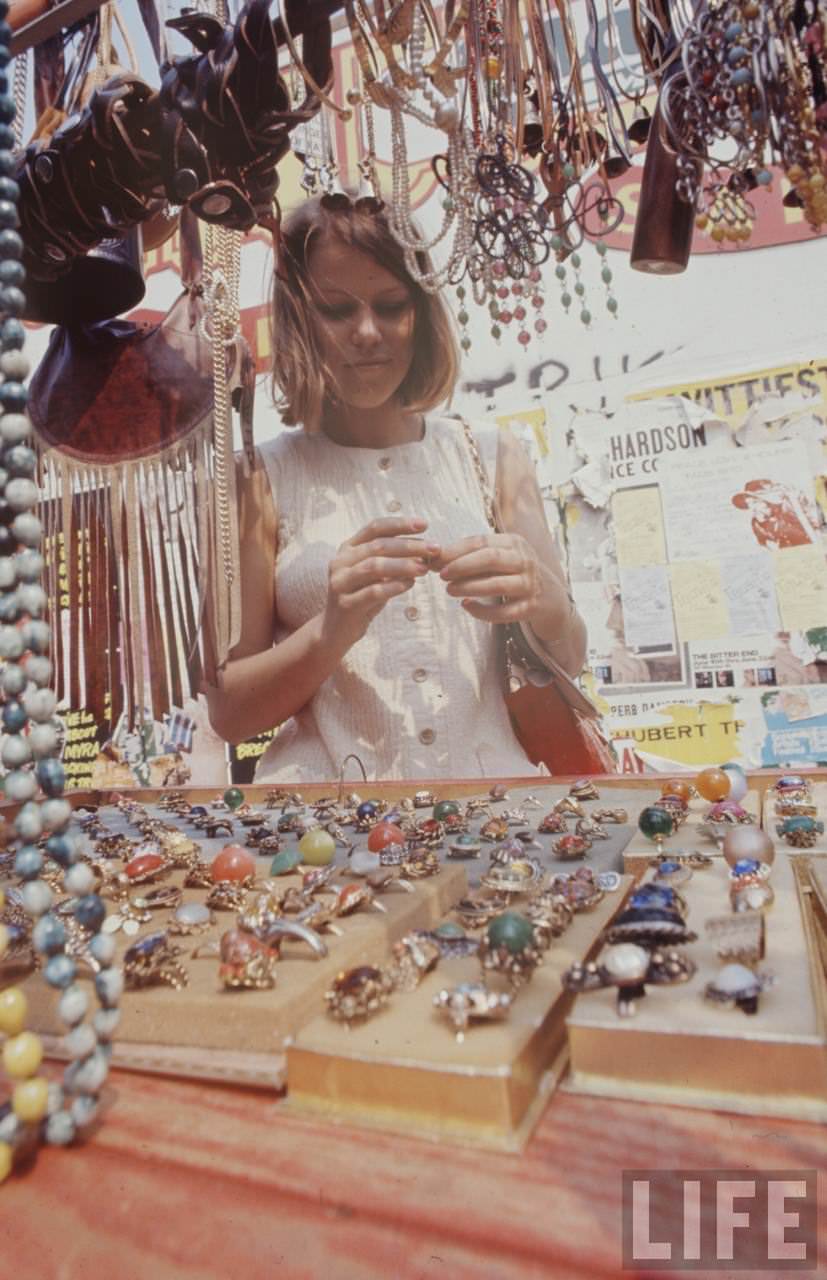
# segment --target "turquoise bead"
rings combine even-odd
[[[66,936],[65,928],[61,920],[55,915],[49,913],[42,916],[35,924],[32,933],[32,941],[36,951],[41,953],[51,955],[62,951],[65,944]]]
[[[456,923],[448,921],[441,924],[434,931],[436,935],[442,938],[456,938],[465,937],[465,931]]]
[[[63,989],[69,987],[74,981],[76,974],[76,964],[70,957],[64,954],[58,954],[52,956],[45,967],[44,976],[49,985]]]
[[[302,856],[296,848],[281,850],[272,860],[270,867],[270,875],[273,876],[288,874],[296,869],[302,861]]]

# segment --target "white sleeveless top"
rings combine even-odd
[[[347,754],[358,754],[371,780],[529,776],[538,774],[513,734],[503,698],[494,627],[469,616],[436,573],[427,573],[405,594],[391,599],[302,711],[285,723],[258,762],[256,782],[310,782],[336,779]],[[426,538],[445,546],[488,529],[479,485],[461,425],[452,419],[429,417],[422,440],[379,449],[339,445],[324,435],[291,428],[259,447],[272,488],[278,519],[276,574],[277,642],[324,609],[330,563],[341,543],[375,518],[396,514],[427,519]],[[475,426],[475,433],[493,485],[497,448],[497,426]],[[359,769],[351,760],[345,777],[359,779]]]

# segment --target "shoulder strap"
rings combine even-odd
[[[498,531],[495,513],[494,499],[487,471],[485,467],[477,441],[468,423],[464,418],[460,419],[482,495],[486,517],[491,528],[496,532]]]

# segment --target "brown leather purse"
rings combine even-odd
[[[617,772],[617,764],[612,748],[602,730],[599,711],[570,676],[525,628],[518,624],[502,624],[498,627],[501,642],[504,697],[516,736],[532,763],[545,765],[554,776]],[[498,510],[477,442],[468,424],[463,420],[462,425],[482,494],[487,520],[494,532],[508,532],[507,522],[498,518]]]

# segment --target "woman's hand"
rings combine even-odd
[[[462,605],[474,618],[493,623],[525,622],[532,623],[551,610],[566,615],[568,608],[565,587],[541,566],[535,551],[523,536],[515,533],[488,533],[465,538],[443,551],[440,561],[440,576],[447,584],[448,594],[461,599]]]
[[[409,590],[417,579],[428,572],[430,561],[440,553],[440,547],[425,541],[421,536],[427,527],[426,520],[395,517],[374,520],[341,545],[330,564],[328,594],[324,618],[324,629],[351,644],[363,635],[372,619],[381,611],[390,599]]]

